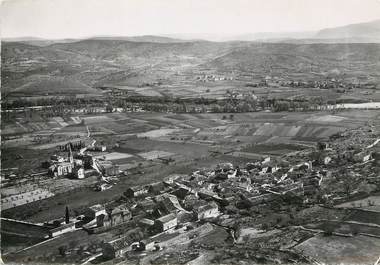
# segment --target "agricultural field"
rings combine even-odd
[[[262,154],[275,155],[281,155],[296,151],[300,151],[307,148],[307,146],[301,145],[292,144],[288,144],[282,143],[284,144],[277,144],[273,143],[271,144],[264,144],[250,145],[243,149],[242,150],[243,152],[254,153],[254,152]]]
[[[358,128],[367,122],[364,117],[368,118],[368,121],[375,120],[378,115],[377,111],[365,110],[358,111],[352,110],[338,112],[334,114],[329,112],[285,113],[235,113],[231,116],[222,113],[190,114],[130,113],[103,113],[99,114],[71,116],[66,118],[55,117],[47,119],[37,119],[24,125],[21,120],[6,126],[7,138],[3,139],[3,146],[8,148],[21,146],[29,150],[54,150],[55,146],[64,144],[70,141],[86,140],[88,132],[87,127],[94,139],[108,147],[110,153],[117,152],[112,156],[112,160],[121,160],[135,157],[137,161],[141,159],[136,154],[156,150],[195,158],[209,155],[210,150],[214,151],[220,146],[231,148],[236,151],[277,155],[291,151],[295,151],[314,146],[317,141],[322,141],[335,133],[344,131],[348,128]]]
[[[378,211],[380,211],[380,196],[378,195],[374,195],[366,198],[353,201],[347,202],[340,204],[339,204],[334,207],[341,208],[357,208]]]
[[[101,158],[105,160],[110,160],[110,161],[123,159],[133,157],[133,155],[127,153],[113,152],[111,153],[103,153],[99,155],[95,156],[95,158]]]
[[[170,96],[185,99],[205,98],[206,99],[222,99],[226,97],[226,92],[231,90],[241,93],[253,92],[257,96],[270,96],[271,98],[282,99],[292,99],[296,97],[320,97],[326,100],[348,100],[355,101],[359,100],[368,101],[372,100],[375,101],[380,101],[380,91],[371,89],[360,89],[348,90],[344,93],[341,93],[333,89],[327,89],[296,87],[281,87],[277,86],[271,87],[248,87],[249,81],[231,80],[233,81],[200,82],[194,79],[194,75],[190,74],[187,78],[183,76],[177,78],[177,80],[173,80],[175,76],[170,76],[171,83],[153,86],[142,87],[108,84],[106,85],[108,86],[124,90],[139,96],[158,97]]]
[[[329,264],[375,264],[378,258],[380,246],[380,238],[361,236],[350,237],[332,236],[328,236],[318,235],[307,240],[294,248],[298,251],[302,251],[306,255],[313,257],[324,263]]]
[[[142,157],[147,160],[154,160],[154,159],[170,157],[174,155],[173,153],[162,151],[155,150],[151,151],[137,154],[141,157]]]

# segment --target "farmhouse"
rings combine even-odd
[[[216,193],[215,193],[204,188],[202,188],[198,191],[197,196],[198,194],[199,198],[204,199],[212,199],[215,195],[216,197]]]
[[[140,228],[136,228],[134,229],[129,231],[122,237],[108,242],[103,244],[102,247],[102,253],[104,258],[107,259],[111,259],[119,257],[122,257],[127,250],[128,250],[132,243],[137,242],[138,242],[144,238],[144,234]]]
[[[140,196],[148,193],[148,189],[146,187],[140,186],[135,186],[127,189],[124,193],[125,196],[131,198]]]
[[[90,207],[86,210],[84,214],[87,218],[92,219],[94,219],[103,214],[104,215],[106,215],[106,211],[104,206],[99,204],[97,204]]]
[[[173,184],[176,179],[177,181],[180,177],[181,179],[181,175],[173,174],[171,175],[170,175],[164,178],[163,182],[167,184]]]
[[[209,218],[211,218],[219,216],[220,213],[219,212],[218,205],[214,202],[212,202],[205,205],[201,205],[194,208],[194,212],[197,220],[201,220]]]
[[[158,231],[163,232],[176,227],[177,225],[177,218],[175,214],[169,214],[155,220],[155,226]]]
[[[275,195],[271,193],[266,193],[261,195],[250,197],[249,200],[253,205],[260,205],[258,204],[269,202],[274,200],[275,199]]]
[[[139,212],[147,213],[151,214],[156,208],[156,202],[155,202],[150,198],[144,198],[144,200],[140,200],[137,204],[135,208],[136,211]]]
[[[130,220],[132,216],[128,208],[124,205],[121,205],[111,210],[107,211],[107,214],[101,214],[96,217],[97,225],[99,227],[104,227],[106,228],[115,226],[121,224]]]
[[[167,214],[175,212],[184,211],[185,211],[180,204],[176,196],[172,195],[165,194],[162,196],[159,197],[161,198],[156,198],[159,200],[158,207],[161,211]]]
[[[168,186],[163,183],[165,182],[158,182],[150,184],[148,188],[148,192],[155,195],[161,194],[168,190]]]
[[[192,190],[190,189],[192,188],[190,188],[185,185],[181,185],[178,189],[176,189],[170,193],[174,195],[178,198],[183,199],[188,195],[190,194]]]
[[[119,170],[118,166],[117,166],[111,163],[113,162],[107,161],[98,161],[99,168],[102,172],[104,175],[109,176],[114,176],[119,174]]]

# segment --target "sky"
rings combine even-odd
[[[194,33],[229,34],[242,34],[264,32],[310,31],[326,28],[380,19],[380,0],[2,0],[0,13],[1,37],[7,38],[31,36],[50,39],[67,38],[79,38],[95,36],[128,36]]]

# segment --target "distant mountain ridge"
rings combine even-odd
[[[141,36],[97,36],[86,38],[70,39],[72,38],[62,39],[47,39],[31,37],[7,38],[3,38],[2,41],[7,42],[15,42],[33,45],[42,47],[47,46],[54,44],[65,43],[70,43],[77,42],[85,40],[114,40],[121,41],[138,42],[161,43],[173,43],[188,42],[188,40],[178,39],[162,36],[146,35]]]
[[[143,42],[162,43],[171,43],[182,42],[186,42],[186,40],[173,38],[162,36],[148,35],[144,35],[142,36],[130,36],[132,37],[125,36],[127,37],[122,36],[116,37],[118,36],[98,36],[90,38],[88,39],[103,40],[119,40],[135,42]]]
[[[317,31],[293,32],[262,32],[234,35],[208,34],[170,34],[165,36],[169,37],[192,40],[195,39],[201,39],[220,42],[227,41],[261,41],[268,42],[286,42],[303,43],[302,39],[308,41],[305,43],[380,43],[380,19],[368,22],[352,24],[339,27],[328,28]]]
[[[294,32],[262,32],[242,34],[190,33],[149,35],[135,36],[95,36],[91,37],[74,39],[70,38],[64,39],[53,39],[55,40],[31,37],[7,38],[3,38],[2,41],[9,42],[19,42],[39,46],[45,46],[57,43],[70,43],[88,39],[101,40],[116,40],[134,42],[167,43],[195,42],[200,41],[225,42],[235,41],[262,42],[311,43],[380,43],[380,19],[368,22],[352,24],[343,26],[323,29],[316,31]]]
[[[20,43],[37,46],[43,47],[46,46],[56,43],[69,43],[78,41],[81,39],[48,39],[32,37],[20,37],[16,38],[1,38],[2,42],[15,42]]]
[[[373,39],[379,41],[380,39],[380,19],[373,21],[364,23],[352,24],[340,27],[331,28],[325,29],[320,30],[313,38],[326,39],[349,39],[353,38],[362,39],[369,39],[367,40]]]
[[[301,33],[293,33],[292,37],[286,38],[286,35],[275,35],[268,33],[259,34],[255,37],[271,37],[270,39],[253,41],[222,41],[218,42],[193,39],[188,40],[152,35],[129,37],[99,36],[81,40],[70,39],[56,40],[47,40],[35,38],[19,38],[15,43],[7,39],[1,44],[1,74],[2,92],[41,95],[62,93],[67,94],[98,94],[97,87],[106,85],[139,86],[143,84],[157,83],[171,85],[181,78],[181,73],[193,73],[194,76],[203,71],[209,71],[223,74],[237,71],[253,73],[258,76],[265,76],[269,74],[277,76],[287,76],[314,75],[325,76],[332,72],[338,72],[348,76],[370,76],[375,80],[379,80],[380,64],[380,42],[370,43],[377,31],[377,21],[372,23],[365,23],[321,31],[305,38],[296,38]],[[340,32],[351,32],[344,35]],[[355,32],[362,32],[361,36]]]

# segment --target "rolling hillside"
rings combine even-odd
[[[265,76],[269,73],[284,75],[314,72],[318,74],[323,74],[333,71],[351,75],[364,75],[379,78],[380,66],[380,44],[299,44],[277,43],[235,42],[214,42],[202,41],[180,42],[143,42],[108,39],[89,39],[70,43],[57,43],[43,47],[14,42],[4,42],[2,46],[2,91],[24,93],[57,93],[68,94],[94,93],[91,87],[107,84],[122,85],[138,85],[143,83],[160,81],[163,85],[170,84],[171,80],[180,80],[178,73],[185,72],[195,77],[199,71],[206,68],[221,73],[234,71],[251,72]]]
[[[42,75],[34,75],[24,79],[28,82],[12,91],[14,93],[26,95],[30,94],[37,95],[44,95],[67,94],[97,94],[100,92],[96,89],[88,86],[78,81],[65,77],[50,76]]]
[[[283,71],[288,72],[308,72],[311,67],[316,71],[322,73],[336,68],[348,73],[355,71],[361,71],[367,74],[379,72],[380,68],[380,44],[297,44],[269,43],[267,44],[253,44],[248,47],[244,47],[233,51],[206,63],[206,67],[217,69],[220,71],[230,71],[234,69],[245,70],[249,69],[255,72],[276,71],[280,73]]]
[[[105,40],[89,39],[73,43],[63,44],[55,44],[48,47],[59,50],[72,52],[94,58],[99,58],[105,60],[113,59],[119,56],[126,56],[124,57],[151,59],[157,57],[161,58],[169,56],[190,56],[198,58],[208,57],[212,57],[221,52],[225,51],[231,47],[237,46],[237,44],[227,43],[218,43],[202,41],[192,42],[167,43],[151,42],[142,42],[118,40],[113,39]]]

